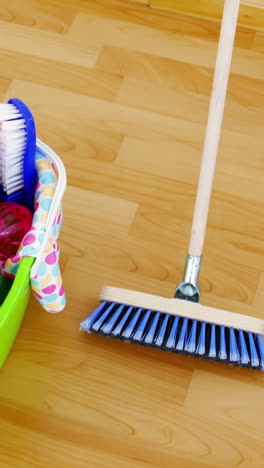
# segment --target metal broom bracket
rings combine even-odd
[[[185,268],[184,273],[183,280],[178,286],[175,293],[175,298],[189,300],[193,302],[199,302],[201,291],[200,293],[200,288],[198,283],[198,279],[202,260],[202,256],[196,256],[188,255],[186,259]]]

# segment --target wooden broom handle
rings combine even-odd
[[[189,255],[194,256],[201,256],[204,242],[209,206],[211,195],[219,142],[225,101],[235,36],[240,0],[225,0],[221,29],[218,47],[210,105],[201,166],[197,193],[192,226],[189,248]]]

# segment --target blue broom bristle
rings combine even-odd
[[[133,337],[133,340],[137,341],[141,341],[145,332],[146,326],[149,319],[150,315],[152,311],[153,310],[148,310],[144,315],[143,319],[142,320],[139,325],[137,330]]]
[[[260,360],[260,366],[263,370],[264,368],[264,346],[262,338],[263,337],[259,334],[257,334],[256,339],[258,349]]]
[[[103,301],[97,309],[85,320],[81,324],[81,329],[90,333],[100,334],[169,351],[240,366],[264,371],[264,346],[261,335],[219,325],[202,322],[197,319],[184,318],[160,312],[113,302]]]
[[[107,301],[103,301],[97,309],[80,324],[80,325],[82,329],[90,332],[91,333],[92,333],[91,328],[94,323],[101,314],[105,309],[108,303]]]
[[[154,340],[155,334],[160,316],[161,314],[160,312],[156,312],[153,319],[151,323],[148,331],[145,337],[144,342],[150,344],[152,344]]]
[[[136,329],[136,325],[138,321],[138,319],[141,313],[142,309],[143,308],[138,308],[135,312],[135,314],[134,314],[122,333],[122,337],[129,339],[132,336]]]
[[[202,322],[201,326],[200,335],[199,333],[199,338],[197,346],[196,353],[201,356],[203,356],[205,353],[205,347],[206,329],[206,322]]]
[[[116,327],[112,330],[111,335],[115,336],[119,336],[121,333],[122,329],[123,329],[125,324],[128,320],[133,311],[134,307],[132,306],[130,306],[125,313],[121,318],[120,322],[117,323]]]
[[[193,320],[192,326],[186,343],[184,349],[184,350],[189,352],[190,353],[194,353],[196,349],[196,339],[197,325],[198,321],[197,320]]]
[[[161,325],[158,333],[155,339],[155,345],[158,346],[162,346],[166,332],[167,328],[167,326],[169,318],[169,314],[165,314],[164,318]]]
[[[248,364],[250,361],[249,353],[248,352],[247,345],[245,339],[244,332],[241,330],[239,330],[239,342],[241,359],[241,363],[244,364]]]
[[[108,321],[104,321],[106,322],[101,326],[101,330],[106,334],[112,333],[111,332],[115,325],[123,310],[124,310],[125,306],[126,305],[122,304],[116,309]]]
[[[100,316],[101,317],[97,318],[95,322],[93,323],[92,328],[93,330],[98,331],[102,326],[105,322],[110,313],[113,309],[116,304],[115,303],[111,303],[104,311]]]
[[[222,325],[220,328],[220,340],[219,353],[218,355],[220,360],[226,360],[227,358],[226,341],[226,331],[224,326]]]
[[[251,358],[251,362],[253,366],[258,367],[259,365],[259,360],[255,343],[253,335],[253,333],[251,332],[248,333],[249,340],[250,352]]]
[[[210,342],[209,357],[214,358],[216,357],[216,328],[215,324],[211,324],[211,333]]]
[[[240,356],[238,348],[235,334],[235,330],[232,328],[230,328],[230,345],[229,343],[230,350],[230,354],[229,358],[231,362],[239,362],[240,360]]]
[[[184,318],[183,321],[179,337],[178,342],[176,346],[176,350],[183,350],[184,348],[184,346],[187,335],[188,318]]]
[[[177,332],[179,320],[179,316],[175,316],[173,320],[173,324],[172,324],[168,338],[166,344],[166,348],[171,349],[175,349],[176,346]]]

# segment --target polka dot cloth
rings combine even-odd
[[[18,268],[21,257],[37,257],[45,236],[45,226],[56,187],[56,172],[53,166],[43,153],[37,152],[36,157],[36,162],[39,178],[35,194],[35,210],[30,231],[24,237],[16,255],[5,262],[0,262],[0,267],[3,273],[10,277],[14,277]],[[40,262],[35,276],[31,278],[31,284],[33,292],[40,304],[49,312],[60,312],[65,307],[65,294],[59,266],[59,250],[57,244],[58,236],[60,232],[62,221],[62,211],[60,210],[55,219],[53,225],[52,233],[43,257]]]

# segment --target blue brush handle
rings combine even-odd
[[[28,108],[21,100],[17,98],[13,98],[8,101],[8,103],[13,104],[20,112],[25,120],[26,127],[27,139],[24,157],[23,173],[24,181],[24,189],[28,208],[34,213],[34,199],[35,191],[37,180],[37,174],[35,161],[36,149],[36,131],[34,119],[32,114]]]
[[[0,184],[0,202],[2,202],[6,200],[6,195],[3,188],[2,184]]]

